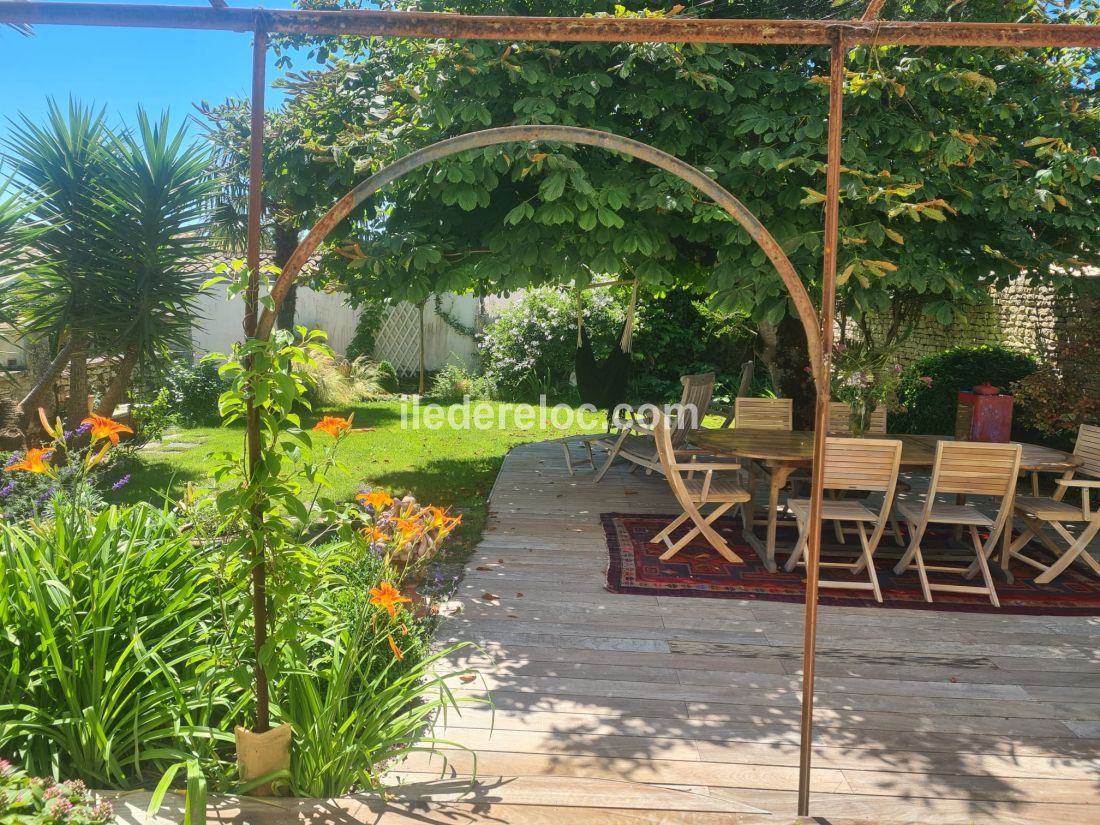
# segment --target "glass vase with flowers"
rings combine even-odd
[[[890,352],[880,352],[862,342],[842,342],[835,345],[833,357],[831,394],[835,400],[848,403],[850,409],[848,426],[851,436],[861,437],[870,431],[874,414],[879,408],[898,409],[897,390],[902,368]]]

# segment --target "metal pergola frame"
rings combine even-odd
[[[244,331],[248,337],[270,334],[270,324],[258,316],[258,284],[266,55],[269,34],[355,35],[453,39],[615,42],[687,42],[755,45],[810,44],[830,46],[830,57],[822,299],[820,314],[802,322],[815,323],[821,334],[807,337],[816,388],[815,423],[805,610],[798,802],[798,816],[809,816],[819,563],[822,527],[823,475],[835,306],[845,48],[856,44],[985,47],[1063,47],[1100,48],[1100,26],[1032,23],[975,23],[887,21],[877,19],[886,0],[869,0],[861,18],[852,20],[763,20],[664,18],[541,18],[366,10],[320,11],[229,8],[223,0],[209,0],[210,7],[199,7],[53,2],[0,2],[0,24],[40,24],[237,31],[254,33],[247,261],[253,278],[247,292]],[[265,571],[262,562],[253,564],[253,599],[257,646],[264,644],[266,629]],[[257,661],[257,730],[268,729],[267,675]],[[248,465],[254,468],[261,457],[258,417],[249,414]]]

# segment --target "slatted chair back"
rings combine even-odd
[[[1095,477],[1100,479],[1100,426],[1092,425],[1081,425],[1074,450],[1074,455],[1081,460],[1081,464],[1076,471]]]
[[[847,402],[830,401],[829,406],[829,417],[828,432],[834,434],[851,434],[851,429],[850,423],[851,405]],[[875,409],[871,416],[869,433],[879,435],[887,434],[887,412],[885,407],[880,406]]]
[[[991,443],[939,441],[928,493],[929,507],[937,493],[973,494],[1001,498],[1005,504],[1015,491],[1022,449],[1019,444],[995,444]]]
[[[671,422],[668,416],[659,411],[653,413],[652,427],[658,455],[661,466],[676,499],[681,505],[690,504],[690,497],[679,471],[676,468],[676,459],[674,441],[674,426],[676,422]]]
[[[896,486],[901,458],[902,442],[898,440],[855,438],[829,438],[826,443],[824,489],[835,490],[882,492],[886,494],[885,501],[891,501]]]
[[[703,419],[709,408],[713,393],[715,381],[715,373],[684,375],[680,379],[683,386],[682,396],[671,423],[666,422],[672,446],[677,449],[685,442],[691,430],[702,427]]]
[[[741,366],[740,376],[737,391],[735,397],[747,397],[747,393],[750,391],[755,371],[755,365],[754,361],[747,361]],[[721,425],[722,428],[728,428],[733,425],[735,417],[735,408],[731,406],[728,411],[727,415]]]
[[[737,397],[735,401],[734,414],[734,426],[739,429],[754,429],[791,431],[793,426],[793,404],[790,398],[769,398]]]

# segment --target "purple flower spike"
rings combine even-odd
[[[83,423],[76,429],[75,434],[78,435],[83,435],[89,432],[92,425],[88,423]]]
[[[120,478],[112,485],[111,490],[116,491],[127,485],[131,479],[131,474],[126,474]]]
[[[8,467],[15,463],[23,458],[22,453],[18,452],[13,452],[8,458],[5,463],[4,467]]]
[[[10,494],[14,490],[15,486],[15,481],[10,481],[2,488],[0,488],[0,498],[3,498]]]

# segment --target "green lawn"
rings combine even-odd
[[[402,402],[375,402],[342,409],[319,411],[313,418],[303,418],[303,426],[310,426],[321,413],[340,415],[354,414],[354,426],[376,428],[372,431],[350,435],[339,457],[349,470],[334,472],[331,477],[337,497],[349,499],[363,486],[381,487],[394,494],[410,493],[423,502],[449,507],[463,515],[463,523],[455,535],[452,548],[461,555],[477,542],[485,522],[487,497],[505,454],[516,445],[586,431],[576,426],[571,429],[521,429],[512,415],[515,405],[479,401],[491,411],[495,422],[503,411],[506,416],[505,426],[486,429],[455,429],[448,426],[438,430],[402,428]],[[136,463],[126,469],[133,477],[129,484],[110,498],[117,502],[144,500],[162,504],[166,492],[173,502],[179,499],[187,481],[199,487],[208,486],[209,453],[243,448],[244,426],[225,428],[172,428],[162,445],[151,445],[138,451]],[[587,427],[587,431],[602,431],[603,424]],[[601,423],[603,416],[590,416]]]

